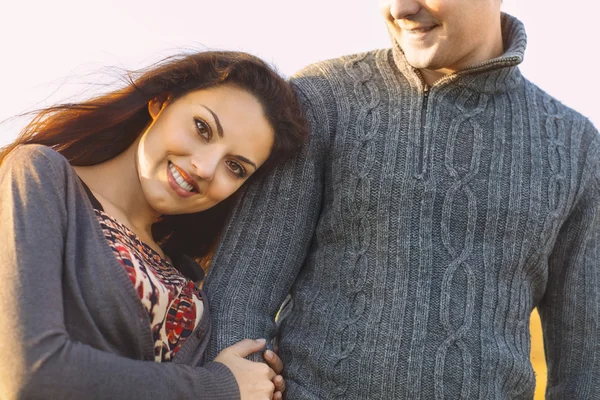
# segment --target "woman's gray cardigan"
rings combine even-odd
[[[235,399],[239,398],[239,390],[234,377],[226,366],[214,361],[200,367],[210,329],[208,308],[193,335],[189,337],[171,363],[154,363],[153,341],[148,316],[124,269],[112,254],[81,183],[66,159],[50,148],[37,145],[24,145],[11,152],[0,167],[0,355],[0,398],[7,400],[14,399]]]

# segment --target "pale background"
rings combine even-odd
[[[378,10],[378,0],[174,0],[170,1],[144,0],[106,0],[90,2],[77,0],[3,1],[0,16],[0,121],[4,121],[15,115],[73,97],[89,87],[81,84],[101,81],[101,75],[89,75],[108,66],[136,68],[146,65],[179,50],[202,49],[240,49],[256,54],[275,64],[284,75],[289,75],[306,64],[335,56],[388,46],[388,37]],[[522,70],[526,76],[563,102],[589,117],[600,127],[600,110],[597,99],[600,88],[600,81],[594,75],[598,60],[598,5],[592,0],[504,0],[504,10],[522,19],[528,28],[529,44]],[[24,118],[0,124],[0,145],[12,140],[24,123]]]
[[[28,1],[3,1],[0,17],[0,122],[0,145],[12,140],[25,122],[23,118],[9,119],[15,115],[70,98],[77,98],[85,89],[89,95],[98,87],[91,88],[84,83],[106,82],[102,75],[92,74],[108,66],[139,68],[180,50],[209,49],[235,49],[251,52],[275,64],[286,77],[308,63],[345,54],[389,46],[388,37],[379,13],[377,0],[193,0],[158,1],[154,0],[106,0],[91,2],[78,0]],[[598,15],[600,7],[592,0],[504,0],[504,10],[523,20],[528,30],[529,44],[522,70],[527,77],[566,104],[578,110],[600,127],[600,81],[595,75],[598,60]],[[539,340],[536,335],[533,346],[539,352]],[[538,361],[542,355],[536,351],[533,358]]]

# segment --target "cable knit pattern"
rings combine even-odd
[[[291,79],[312,128],[312,139],[303,153],[265,179],[246,188],[215,256],[206,285],[215,322],[210,355],[242,338],[278,335],[280,354],[284,361],[288,399],[532,399],[536,380],[529,359],[529,318],[533,307],[540,307],[549,359],[548,399],[600,399],[600,136],[588,120],[556,101],[523,77],[518,68],[526,47],[525,30],[519,21],[504,14],[502,25],[506,50],[504,56],[447,76],[428,89],[397,47],[321,62],[307,67]],[[278,326],[273,319],[287,293],[292,295],[282,311]]]
[[[487,96],[481,95],[477,101],[476,106],[472,111],[465,106],[470,97],[463,94],[457,99],[456,106],[458,110],[457,117],[450,123],[445,158],[445,167],[449,178],[453,181],[446,193],[444,200],[441,219],[441,239],[452,260],[445,270],[440,291],[440,320],[448,336],[436,352],[435,379],[435,398],[444,399],[443,379],[447,352],[453,345],[458,347],[462,356],[462,364],[463,376],[460,397],[469,398],[471,374],[472,355],[462,340],[472,323],[475,298],[474,285],[475,275],[473,269],[467,262],[472,253],[477,215],[477,200],[469,184],[478,173],[483,141],[482,127],[476,121],[476,117],[484,111],[487,103]],[[454,165],[454,154],[460,133],[473,135],[465,141],[472,142],[471,159],[468,166]],[[456,231],[451,224],[453,211],[459,213],[464,210],[453,205],[461,193],[466,201],[466,229],[460,237],[456,237]],[[451,295],[462,297],[464,308],[460,326],[454,326],[450,320]],[[460,267],[466,276],[466,284],[463,288],[463,293],[454,293],[452,280]],[[461,170],[465,172],[461,178]]]
[[[358,103],[358,114],[351,124],[356,126],[356,136],[350,152],[349,169],[352,173],[347,176],[350,193],[348,207],[350,217],[345,231],[349,232],[349,246],[344,256],[349,270],[345,277],[349,298],[343,298],[345,315],[335,340],[340,342],[338,351],[333,354],[334,378],[331,382],[331,393],[340,398],[346,398],[347,380],[350,369],[348,358],[354,351],[358,343],[358,330],[356,323],[364,318],[366,307],[365,281],[368,270],[368,252],[374,227],[369,216],[372,183],[370,178],[373,165],[376,161],[374,139],[379,129],[380,111],[376,108],[379,104],[379,93],[376,85],[370,81],[371,73],[370,66],[363,62],[365,54],[347,61],[344,66],[346,72],[354,84],[352,95]]]

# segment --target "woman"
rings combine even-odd
[[[0,152],[0,280],[0,345],[3,355],[0,365],[1,398],[54,399],[247,399],[281,397],[283,385],[280,360],[271,352],[265,353],[271,367],[244,359],[245,355],[264,349],[264,340],[245,340],[222,351],[214,362],[203,364],[203,354],[211,331],[206,298],[198,286],[204,275],[198,261],[206,265],[227,216],[232,194],[260,168],[262,172],[300,149],[307,131],[291,88],[261,60],[247,54],[234,52],[207,52],[170,59],[133,77],[125,88],[82,103],[58,105],[41,111],[15,142]]]

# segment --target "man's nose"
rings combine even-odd
[[[421,7],[420,1],[416,0],[389,0],[390,10],[390,14],[394,20],[398,20],[403,19],[409,16],[417,14],[420,11]]]

